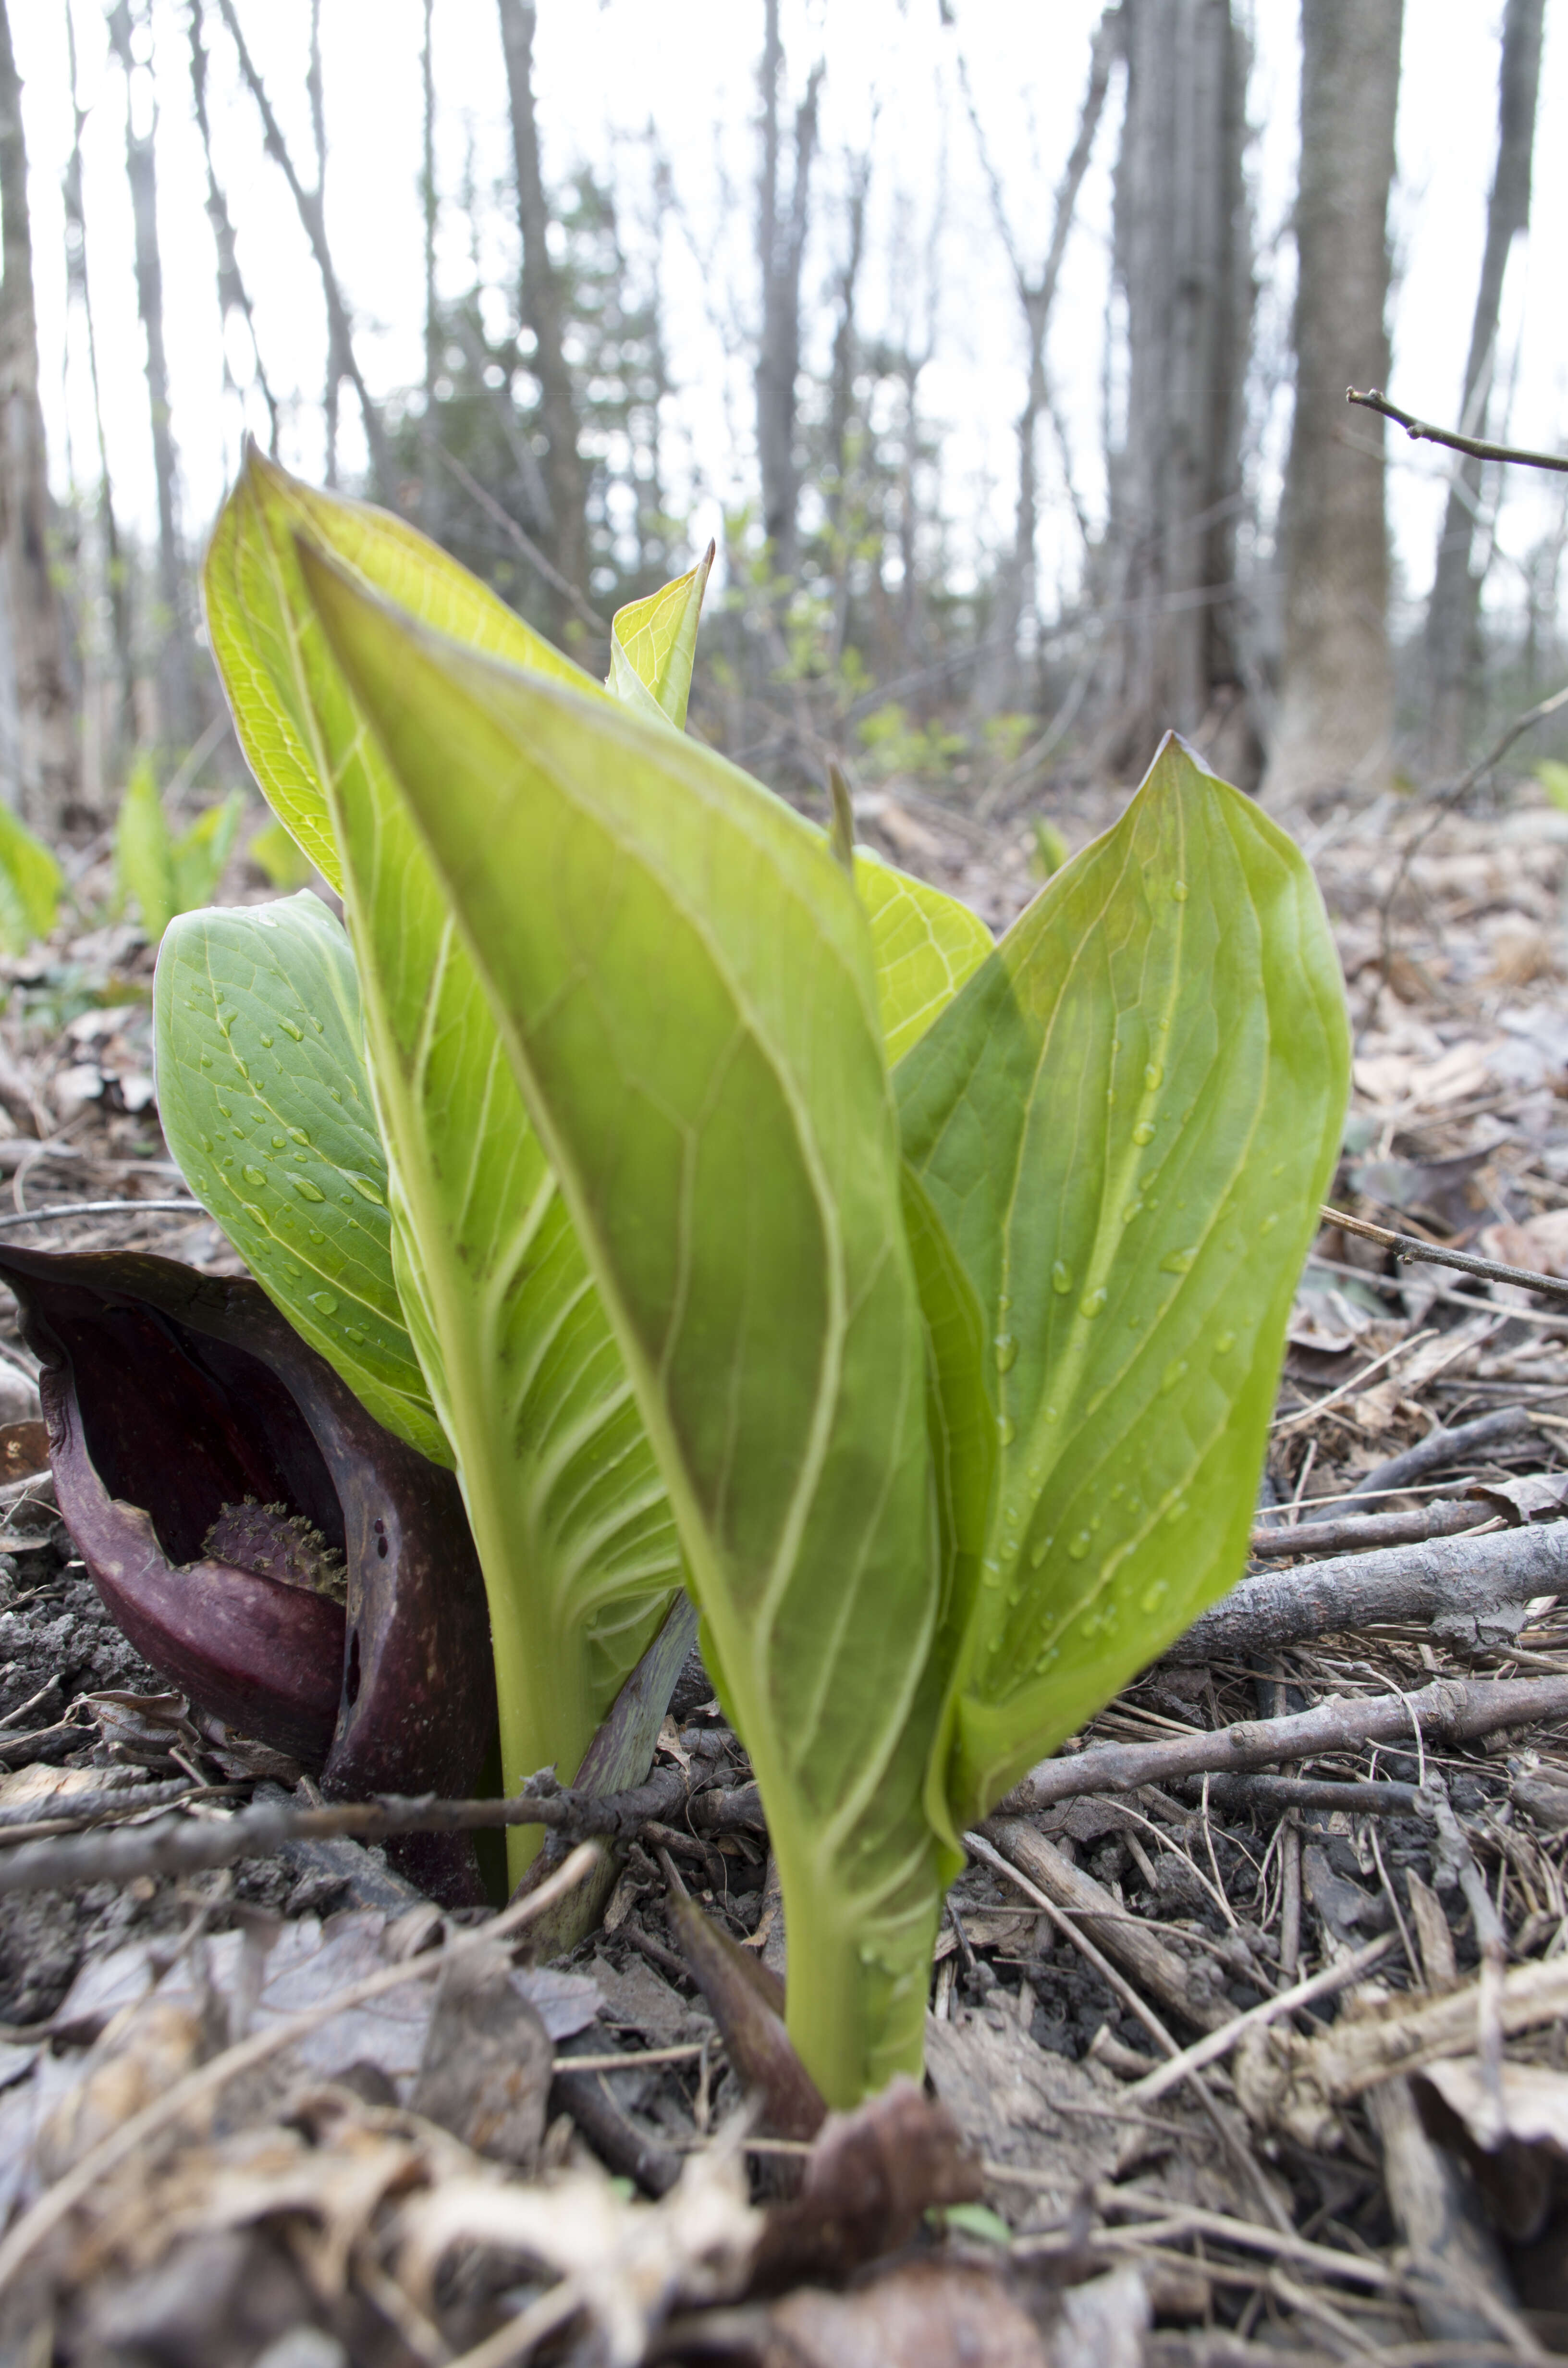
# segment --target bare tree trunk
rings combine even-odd
[[[119,0],[108,19],[111,42],[126,80],[126,173],[131,199],[138,307],[146,343],[146,368],[158,518],[157,575],[160,607],[158,681],[161,705],[160,737],[179,746],[188,742],[192,733],[193,699],[186,584],[179,529],[176,468],[164,333],[162,273],[158,233],[155,154],[156,111],[151,98],[151,73],[138,65],[132,51],[133,20],[128,0]],[[138,73],[147,73],[150,116],[146,131],[137,132],[134,81]],[[150,29],[150,19],[143,5],[136,22]]]
[[[781,135],[780,114],[784,58],[779,28],[778,0],[766,0],[765,38],[760,74],[762,159],[759,185],[757,246],[762,299],[762,327],[755,375],[757,438],[764,528],[776,575],[790,581],[797,570],[800,477],[796,453],[797,385],[801,365],[800,285],[809,220],[810,182],[816,144],[818,98],[824,69],[820,63],[813,68],[795,119],[792,179],[787,207],[780,188]]]
[[[1040,423],[1051,406],[1045,340],[1079,194],[1086,173],[1122,35],[1121,10],[1114,6],[1105,11],[1092,39],[1090,72],[1074,143],[1056,193],[1050,245],[1038,277],[1031,279],[1008,216],[1001,186],[982,129],[961,54],[960,80],[996,222],[1012,273],[1023,317],[1028,358],[1025,402],[1017,423],[1018,472],[1013,547],[1000,569],[992,662],[981,671],[980,703],[993,711],[1015,705],[1018,690],[1018,643],[1025,620],[1035,620],[1037,600],[1038,446]]]
[[[438,540],[444,495],[436,459],[440,439],[436,412],[436,382],[440,371],[440,332],[436,294],[436,242],[438,216],[435,167],[434,135],[436,105],[433,52],[434,0],[423,0],[422,70],[423,138],[421,192],[424,238],[425,319],[425,407],[420,425],[421,466],[420,517],[423,530]]]
[[[1507,0],[1504,20],[1499,85],[1499,129],[1496,167],[1489,201],[1485,245],[1465,374],[1462,415],[1467,433],[1485,439],[1504,281],[1513,241],[1528,228],[1533,146],[1541,56],[1544,0]],[[1426,634],[1429,760],[1438,771],[1455,771],[1462,765],[1466,731],[1478,668],[1479,602],[1485,568],[1471,572],[1471,552],[1482,480],[1482,463],[1466,458],[1455,469],[1438,547]]]
[[[208,188],[206,209],[212,230],[217,257],[217,284],[221,315],[226,329],[233,313],[244,319],[252,352],[254,377],[267,407],[269,423],[269,450],[277,456],[279,421],[278,407],[267,376],[261,354],[251,300],[238,263],[236,239],[223,188],[217,176],[206,97],[208,64],[204,38],[201,0],[191,0],[187,27],[194,110],[202,144]],[[225,384],[243,393],[233,373],[226,342],[223,362]]]
[[[1393,679],[1388,632],[1389,555],[1385,511],[1384,422],[1373,413],[1357,413],[1353,431],[1346,428],[1346,387],[1387,384],[1390,349],[1385,316],[1390,265],[1385,217],[1392,176],[1403,0],[1302,0],[1301,154],[1296,219],[1299,272],[1294,328],[1295,407],[1282,521],[1286,570],[1284,660],[1280,704],[1267,783],[1269,798],[1286,803],[1316,789],[1367,783],[1388,760],[1394,723]]]
[[[0,0],[0,555],[14,662],[17,727],[14,768],[5,788],[7,798],[33,828],[57,831],[77,798],[78,762],[62,618],[49,565],[46,450],[38,388],[39,373],[21,90],[16,68],[6,0]]]
[[[522,251],[522,315],[536,340],[532,367],[540,387],[540,422],[548,448],[543,469],[550,506],[549,543],[556,572],[581,595],[585,590],[587,573],[586,484],[579,453],[575,393],[564,351],[564,293],[548,248],[549,210],[543,187],[531,69],[536,15],[534,0],[498,0],[507,77]],[[584,629],[567,595],[552,588],[552,629],[558,641],[570,643],[580,640]]]
[[[847,627],[851,546],[848,503],[850,467],[849,436],[854,409],[854,381],[860,346],[857,319],[859,278],[864,256],[866,213],[872,157],[869,147],[852,169],[847,211],[847,243],[838,279],[838,317],[835,331],[830,374],[827,455],[831,475],[826,504],[835,589],[831,655],[834,665],[842,657]]]
[[[79,103],[74,20],[68,0],[65,17],[74,119],[72,153],[62,182],[66,231],[68,297],[80,304],[85,330],[98,466],[98,524],[103,591],[108,606],[111,649],[107,701],[99,708],[96,754],[100,780],[93,781],[91,766],[84,765],[84,791],[90,803],[97,801],[105,777],[113,778],[124,759],[132,711],[133,670],[129,573],[119,539],[108,465],[94,311],[88,268],[83,181],[82,133],[87,115]]]
[[[373,482],[379,500],[391,506],[394,490],[394,473],[381,413],[369,395],[355,351],[348,313],[331,256],[320,192],[307,189],[299,177],[261,77],[250,55],[233,0],[217,0],[262,123],[265,145],[284,176],[312,250],[323,289],[328,321],[329,354],[335,349],[342,372],[353,386],[361,411]]]
[[[1099,756],[1118,770],[1142,769],[1166,727],[1196,734],[1220,766],[1251,787],[1258,759],[1245,711],[1235,634],[1235,523],[1241,505],[1240,440],[1253,290],[1243,162],[1247,51],[1227,0],[1122,0],[1129,85],[1114,206],[1116,268],[1126,299],[1130,371],[1126,442],[1110,461],[1113,608],[1119,612],[1108,667],[1108,718]]]
[[[327,151],[324,114],[324,91],[320,39],[321,0],[311,0],[308,67],[306,80],[315,173],[313,200],[316,211],[324,222],[324,188]],[[338,484],[338,454],[341,386],[346,374],[337,320],[329,312],[327,356],[324,388],[324,478],[327,486],[335,490]]]

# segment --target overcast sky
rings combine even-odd
[[[921,391],[926,419],[943,439],[944,507],[960,559],[1006,530],[1016,466],[1010,425],[1023,394],[1021,329],[955,72],[960,48],[1019,243],[1037,263],[1050,232],[1051,193],[1073,135],[1099,0],[953,0],[954,28],[943,28],[937,0],[784,0],[791,89],[824,59],[817,222],[806,273],[806,315],[832,333],[824,290],[840,248],[847,156],[872,145],[871,231],[864,327],[921,330],[934,288],[936,344]],[[760,0],[540,0],[535,78],[549,180],[588,161],[620,192],[622,238],[642,269],[660,274],[676,392],[668,416],[676,504],[692,509],[694,542],[713,529],[718,505],[752,494],[747,336],[753,320],[751,236]],[[1425,416],[1455,418],[1494,155],[1499,0],[1406,0],[1396,207],[1393,392]],[[381,393],[422,377],[420,0],[324,0],[329,228],[371,387]],[[225,398],[203,167],[191,112],[185,0],[154,0],[152,73],[137,75],[131,104],[159,109],[159,202],[174,414],[187,532],[200,537],[231,472],[246,417],[240,399]],[[210,103],[219,157],[273,387],[289,400],[283,459],[320,475],[324,322],[319,285],[287,188],[262,149],[254,110],[212,10]],[[153,517],[151,451],[124,169],[125,81],[107,54],[100,0],[74,0],[89,254],[111,467],[122,512],[146,529]],[[81,320],[67,320],[60,179],[72,139],[65,0],[12,0],[24,97],[44,398],[56,488],[92,482],[97,460]],[[516,236],[502,199],[511,154],[494,0],[437,0],[436,42],[441,284],[454,293],[483,276],[509,285],[517,269]],[[1516,440],[1554,446],[1568,393],[1568,0],[1551,0],[1537,143],[1533,232],[1509,276],[1503,345]],[[1288,435],[1289,214],[1296,156],[1297,0],[1237,0],[1254,35],[1251,172],[1261,254],[1257,394],[1267,406],[1265,483]],[[1102,125],[1052,327],[1051,355],[1082,494],[1097,509],[1100,378],[1116,111]],[[310,177],[306,0],[239,0],[241,17],[304,176]],[[1442,463],[1397,438],[1391,493],[1396,554],[1409,593],[1426,591],[1443,495]],[[1562,481],[1518,478],[1503,518],[1494,598],[1511,598],[1519,559],[1553,514]],[[1047,450],[1040,550],[1044,609],[1072,582],[1077,547],[1056,458]],[[676,206],[655,218],[649,165],[655,145],[671,165]],[[345,463],[363,458],[347,390]],[[467,182],[482,192],[477,230],[460,202]]]

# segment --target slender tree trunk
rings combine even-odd
[[[757,438],[764,527],[777,576],[791,581],[798,566],[798,511],[800,478],[796,451],[797,387],[801,365],[800,286],[809,220],[810,183],[816,145],[818,97],[824,67],[814,66],[795,119],[791,187],[787,206],[780,185],[781,137],[780,112],[784,59],[779,27],[778,0],[766,0],[765,36],[760,77],[762,106],[757,245],[762,300],[762,327],[755,375]]]
[[[564,351],[565,294],[548,246],[550,214],[543,186],[531,70],[536,16],[534,0],[498,0],[507,78],[522,249],[521,314],[536,338],[532,365],[540,387],[540,422],[547,445],[543,472],[551,512],[548,534],[551,554],[558,574],[582,596],[587,580],[586,482],[579,453],[575,391]],[[570,643],[581,639],[583,627],[568,597],[552,588],[553,629],[557,640]]]
[[[40,406],[21,91],[14,59],[6,0],[0,0],[0,563],[13,657],[17,722],[16,750],[0,752],[5,766],[4,794],[32,827],[53,832],[66,820],[78,794],[78,757],[69,682],[64,621],[49,567],[49,504],[44,429]]]
[[[847,212],[847,244],[838,279],[838,314],[832,352],[827,447],[831,476],[826,505],[835,588],[831,659],[835,665],[843,654],[847,625],[851,547],[849,495],[850,460],[849,440],[854,410],[854,384],[860,343],[857,324],[858,285],[864,253],[866,214],[871,161],[869,149],[857,162],[852,175]]]
[[[440,370],[440,330],[436,292],[436,243],[438,217],[434,144],[436,102],[433,52],[434,0],[423,0],[422,61],[423,143],[421,180],[425,311],[425,406],[420,426],[421,464],[420,516],[424,530],[438,541],[444,492],[437,458],[439,439],[435,385]]]
[[[380,501],[391,506],[394,492],[394,472],[381,416],[368,390],[355,351],[349,315],[331,256],[320,192],[308,189],[300,179],[261,77],[252,59],[232,0],[217,0],[261,121],[265,145],[285,178],[312,251],[322,285],[328,323],[329,354],[335,349],[342,373],[352,385],[361,412],[373,483]]]
[[[1489,201],[1485,245],[1465,373],[1462,415],[1468,433],[1485,439],[1504,281],[1513,241],[1528,230],[1545,0],[1507,0],[1504,19],[1499,85],[1499,127],[1496,167]],[[1443,523],[1427,618],[1426,641],[1429,762],[1441,772],[1457,771],[1462,765],[1467,726],[1478,669],[1479,603],[1485,565],[1472,571],[1471,557],[1483,464],[1466,458],[1456,468]]]
[[[137,132],[134,80],[145,68],[138,67],[131,48],[133,20],[128,0],[119,0],[108,19],[112,44],[126,78],[126,165],[131,204],[138,308],[143,330],[158,520],[157,577],[160,607],[158,681],[161,704],[160,737],[181,746],[191,737],[193,708],[185,575],[179,529],[176,456],[174,443],[164,326],[155,154],[156,112],[152,106],[146,131]],[[137,22],[149,22],[144,8]]]
[[[1039,499],[1038,450],[1040,423],[1050,409],[1051,397],[1046,358],[1049,325],[1078,198],[1086,174],[1122,35],[1122,9],[1113,6],[1105,11],[1092,39],[1090,71],[1074,142],[1055,196],[1051,243],[1038,278],[1030,276],[1010,219],[961,59],[960,78],[997,227],[1008,259],[1023,318],[1028,359],[1025,400],[1016,426],[1018,470],[1013,546],[1000,565],[992,660],[981,672],[980,705],[994,711],[1016,704],[1018,688],[1018,643],[1026,620],[1036,620],[1038,586],[1036,564]]]
[[[244,320],[251,349],[254,378],[268,411],[270,452],[277,457],[279,422],[278,406],[267,376],[261,354],[252,303],[238,261],[235,233],[222,186],[217,176],[206,95],[208,67],[201,0],[191,0],[187,26],[193,106],[202,146],[208,187],[206,208],[213,234],[217,261],[217,286],[221,314],[226,330],[234,313]],[[226,341],[223,354],[225,383],[244,394],[233,374]]]
[[[1109,718],[1099,756],[1118,770],[1142,770],[1166,727],[1196,734],[1216,761],[1250,787],[1256,777],[1256,757],[1241,686],[1234,580],[1244,383],[1253,296],[1243,160],[1248,52],[1227,0],[1122,0],[1129,85],[1114,205],[1116,266],[1127,303],[1129,380],[1126,444],[1111,461],[1112,604],[1119,613],[1108,666]]]
[[[318,215],[324,222],[327,146],[324,115],[324,89],[321,48],[321,0],[311,0],[306,88],[311,119],[315,179],[312,200]],[[324,477],[327,487],[336,489],[339,481],[338,458],[341,389],[346,373],[337,318],[329,311],[327,352],[324,389]]]
[[[1393,679],[1388,630],[1389,569],[1382,419],[1363,412],[1346,427],[1346,388],[1388,383],[1390,348],[1385,316],[1390,268],[1386,218],[1392,172],[1403,0],[1301,0],[1301,154],[1296,220],[1299,274],[1294,328],[1295,405],[1282,522],[1286,569],[1284,658],[1280,702],[1267,784],[1269,799],[1287,803],[1317,789],[1367,784],[1389,758],[1394,723]]]
[[[134,681],[129,570],[120,544],[109,472],[95,320],[88,268],[83,180],[82,134],[87,115],[79,104],[74,21],[68,0],[65,16],[74,119],[72,153],[63,179],[69,298],[79,303],[85,331],[98,468],[97,514],[102,586],[110,622],[110,653],[107,697],[99,712],[97,762],[101,776],[112,779],[119,773],[126,755],[132,709]],[[88,800],[96,800],[100,785],[84,780]]]

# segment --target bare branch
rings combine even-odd
[[[1150,1744],[1111,1744],[1040,1762],[1000,1805],[1004,1814],[1028,1815],[1081,1794],[1127,1791],[1208,1771],[1237,1771],[1413,1739],[1417,1731],[1427,1745],[1470,1741],[1503,1729],[1568,1717],[1568,1675],[1529,1679],[1439,1680],[1417,1691],[1358,1699],[1333,1697],[1301,1713],[1272,1720],[1256,1720]]]
[[[1411,439],[1433,443],[1474,458],[1568,473],[1568,454],[1549,454],[1506,446],[1449,431],[1419,419],[1394,404],[1375,388],[1362,392],[1353,388],[1346,391],[1346,403],[1371,410],[1403,427]]]
[[[1382,1227],[1325,1205],[1320,1211],[1323,1222],[1392,1250],[1400,1259],[1448,1267],[1486,1280],[1512,1284],[1552,1296],[1568,1298],[1568,1281],[1489,1260]],[[1568,701],[1568,690],[1560,696]]]

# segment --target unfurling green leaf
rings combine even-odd
[[[532,1129],[466,946],[455,929],[424,848],[321,632],[300,575],[294,534],[315,536],[372,584],[392,583],[416,610],[483,630],[526,664],[543,647],[522,626],[510,637],[452,563],[403,529],[383,535],[379,514],[312,495],[253,454],[223,536],[228,568],[252,589],[248,629],[269,655],[265,677],[249,678],[252,704],[297,717],[309,775],[330,821],[358,962],[372,1077],[391,1171],[393,1263],[405,1317],[455,1454],[489,1593],[500,1702],[504,1778],[511,1790],[548,1764],[567,1780],[667,1610],[682,1571],[674,1521],[626,1374],[563,1205]],[[550,651],[551,663],[615,712],[606,695]],[[519,1830],[511,1850],[519,1874],[537,1838]]]
[[[134,765],[120,805],[116,830],[117,868],[122,891],[135,899],[147,939],[156,946],[174,917],[208,902],[216,892],[233,846],[244,805],[244,792],[232,791],[220,803],[204,810],[177,839],[170,832],[155,777],[148,760],[142,757]]]
[[[767,1796],[794,1960],[812,1969],[790,1992],[790,2030],[827,2096],[844,2103],[918,2059],[943,1860],[920,1805],[938,1676],[928,1656],[939,1607],[936,1511],[926,1457],[923,1324],[901,1220],[898,1142],[877,1026],[868,926],[858,898],[813,831],[724,761],[664,728],[458,650],[371,601],[339,568],[301,551],[311,594],[419,826],[489,987],[513,1064],[617,1331],[676,1510],[717,1678]]]
[[[621,609],[612,621],[609,690],[636,712],[659,713],[678,729],[684,726],[702,601],[716,550],[711,542],[699,565],[650,597]]]
[[[52,852],[31,834],[9,808],[0,804],[0,951],[18,955],[36,940],[48,935],[54,928],[64,890],[64,876]]]
[[[1042,891],[898,1073],[905,1156],[963,1269],[990,1348],[949,1391],[949,1418],[976,1438],[989,1418],[998,1466],[934,1777],[933,1814],[972,1823],[1036,1759],[1108,1699],[1241,1573],[1293,1290],[1336,1156],[1348,1087],[1348,1045],[1336,955],[1314,883],[1297,849],[1255,803],[1216,780],[1170,738],[1122,820]]]
[[[387,1172],[364,1066],[358,985],[346,933],[313,893],[304,892],[283,903],[176,916],[163,937],[153,990],[158,1103],[166,1138],[187,1182],[288,1320],[333,1365],[379,1422],[437,1462],[452,1463],[406,1329],[392,1274]]]

